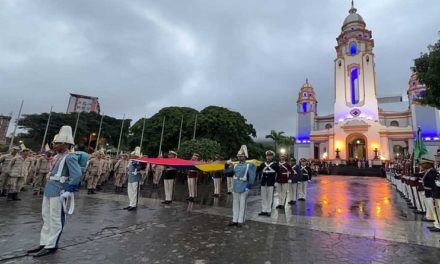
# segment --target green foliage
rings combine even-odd
[[[25,115],[20,119],[18,124],[20,129],[26,130],[26,133],[22,133],[17,137],[21,140],[23,140],[25,145],[35,150],[39,150],[43,139],[47,121],[50,113],[43,113],[41,114],[33,114]],[[92,133],[98,134],[101,117],[98,113],[89,113],[81,112],[79,120],[75,140],[75,144],[82,144],[88,146],[90,135]],[[100,138],[100,144],[108,143],[110,145],[117,146],[119,137],[122,119],[118,119],[108,116],[104,116]],[[46,139],[46,143],[50,143],[63,125],[70,125],[74,131],[75,125],[78,115],[77,113],[66,114],[64,113],[52,113],[47,135]],[[124,127],[122,136],[121,149],[126,150],[130,124],[131,120],[127,118],[124,122]],[[92,146],[95,146],[96,138],[92,136]]]
[[[263,144],[259,143],[252,142],[247,145],[249,154],[249,159],[265,160],[265,152],[270,149],[267,149]]]
[[[286,151],[287,155],[290,156],[292,152],[292,148],[294,144],[295,140],[295,138],[293,137],[285,136],[282,134],[286,133],[282,131],[278,132],[272,129],[270,135],[266,135],[266,138],[272,139],[274,141],[274,145],[275,153],[278,154],[278,150],[282,149],[283,147]]]
[[[427,89],[424,97],[421,101],[421,103],[440,109],[440,40],[436,43],[428,47],[428,53],[422,53],[420,57],[415,60],[415,66],[413,69],[417,74],[418,80],[422,83],[426,85]]]
[[[221,145],[217,142],[212,140],[206,139],[199,139],[197,140],[189,140],[182,143],[178,153],[178,157],[185,159],[190,159],[195,152],[199,154],[201,160],[215,160],[215,155],[220,154],[221,150]]]
[[[197,130],[197,137],[207,138],[221,143],[222,152],[222,156],[227,157],[235,157],[241,145],[247,145],[253,141],[252,138],[256,136],[256,132],[252,125],[247,123],[247,120],[238,112],[232,111],[224,107],[210,106],[202,110],[198,119],[199,123]]]
[[[162,148],[162,152],[165,153],[170,150],[177,150],[181,121],[183,116],[182,142],[192,139],[194,126],[195,117],[198,111],[194,109],[186,107],[166,107],[161,110],[150,118],[145,120],[145,127],[143,144],[142,148],[142,152],[152,157],[158,156],[163,120],[165,116],[165,127]],[[131,131],[130,145],[132,149],[140,144],[142,129],[144,120],[143,118],[139,120],[132,126]]]
[[[210,106],[199,112],[194,109],[186,107],[167,107],[162,109],[156,114],[150,118],[146,119],[143,145],[142,152],[151,156],[158,156],[160,137],[162,128],[163,118],[166,117],[163,142],[162,147],[162,152],[165,153],[169,150],[177,150],[181,120],[183,115],[182,143],[193,138],[195,119],[197,114],[197,122],[196,139],[207,139],[222,143],[220,154],[223,157],[235,157],[237,152],[242,144],[248,144],[253,142],[252,136],[256,136],[255,130],[251,124],[247,124],[245,119],[240,113],[232,111],[226,108],[214,106]],[[133,148],[140,144],[140,139],[143,123],[143,119],[139,119],[133,126],[131,130],[132,135],[130,145]]]

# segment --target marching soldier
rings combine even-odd
[[[23,149],[21,155],[16,155],[10,162],[7,169],[8,173],[8,180],[7,184],[8,190],[8,196],[7,201],[13,201],[22,200],[18,196],[18,194],[25,183],[26,177],[29,172],[29,162],[25,162],[28,157],[29,151],[28,149]]]
[[[301,172],[300,166],[296,163],[296,159],[292,158],[290,164],[291,168],[292,166],[293,173],[291,176],[291,182],[289,182],[288,189],[288,193],[290,200],[289,199],[289,204],[292,205],[296,204],[297,198],[298,182],[301,177],[302,173]]]
[[[10,152],[11,153],[0,156],[0,165],[1,163],[0,172],[0,196],[6,196],[7,190],[7,186],[6,188],[7,183],[8,167],[8,166],[10,162],[17,154],[20,149],[19,147],[13,147],[10,151]]]
[[[58,244],[65,222],[65,212],[73,213],[74,199],[73,194],[76,190],[80,181],[82,173],[78,160],[78,156],[68,151],[74,143],[72,135],[72,130],[70,126],[63,126],[54,140],[54,149],[57,153],[54,165],[51,170],[49,180],[45,186],[42,207],[43,226],[40,234],[40,242],[38,247],[27,251],[28,254],[37,253],[34,257],[39,257],[55,253],[58,248]],[[69,209],[66,208],[70,205]]]
[[[174,182],[176,177],[177,172],[175,168],[170,166],[166,166],[164,173],[164,180],[165,200],[161,203],[166,204],[171,204],[172,202],[174,186]],[[168,158],[175,158],[177,157],[177,153],[173,151],[169,151],[168,156]]]
[[[307,187],[309,178],[309,174],[311,174],[311,169],[308,165],[307,167],[307,160],[305,159],[301,159],[301,178],[299,179],[298,188],[299,189],[298,194],[298,200],[303,201],[305,201],[307,197]]]
[[[193,202],[197,196],[197,179],[198,171],[194,170],[189,170],[187,174],[188,188],[189,193],[189,197],[187,199],[188,201]],[[191,160],[196,161],[200,160],[199,159],[199,155],[198,153],[194,153],[191,159]]]
[[[423,184],[425,192],[425,196],[426,214],[422,221],[429,222],[436,222],[436,216],[434,204],[433,193],[435,186],[435,182],[437,174],[433,167],[434,165],[434,161],[427,159],[421,159],[419,163],[424,171],[423,178]],[[440,231],[433,229],[432,231],[436,232]]]
[[[101,168],[100,154],[98,153],[94,153],[90,159],[86,169],[86,178],[87,184],[88,194],[96,194],[95,189],[98,181],[101,174],[102,169]]]
[[[131,159],[128,164],[127,175],[128,173],[128,179],[127,190],[129,201],[129,206],[123,209],[130,211],[137,210],[137,207],[139,195],[140,182],[142,179],[142,175],[146,168],[146,164],[133,160],[141,157],[140,147],[136,147],[134,151],[131,154]]]
[[[285,154],[281,154],[280,158],[279,167],[279,172],[276,179],[279,198],[279,205],[275,208],[280,209],[284,209],[287,196],[288,186],[289,182],[291,182],[291,175],[294,173],[291,166],[290,165],[286,160],[287,159],[287,155]]]
[[[115,188],[115,192],[118,193],[123,191],[123,181],[125,178],[127,174],[128,162],[128,155],[126,154],[122,154],[121,156],[121,160],[120,158],[115,165],[114,169],[115,173],[115,184],[114,182]]]
[[[231,160],[227,160],[225,164],[224,173],[226,175],[227,183],[227,189],[228,195],[232,194],[232,185],[234,173],[233,166]]]
[[[275,155],[274,151],[268,150],[270,151],[266,151],[266,161],[259,166],[258,171],[262,172],[261,185],[262,206],[262,210],[259,216],[269,216],[271,215],[273,199],[273,190],[274,186],[277,176],[280,172],[279,171],[279,167],[278,163],[273,160]]]
[[[166,166],[155,164],[152,165],[153,175],[153,189],[157,189],[164,170]],[[161,156],[158,157],[161,158]]]
[[[34,195],[39,195],[41,191],[42,185],[43,187],[43,182],[45,182],[47,174],[50,172],[51,160],[52,153],[51,152],[47,152],[47,153],[40,156],[37,161],[35,169],[34,191]]]
[[[234,167],[233,188],[233,218],[231,223],[229,223],[229,226],[233,226],[242,227],[245,220],[246,199],[249,190],[251,189],[256,177],[256,168],[255,164],[246,162],[248,155],[247,147],[243,144],[237,154],[239,161]]]

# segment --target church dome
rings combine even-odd
[[[357,13],[357,9],[354,6],[353,0],[352,2],[352,6],[350,10],[349,9],[349,14],[345,19],[343,23],[342,30],[352,29],[365,28],[365,24],[366,25],[362,17],[362,16]]]

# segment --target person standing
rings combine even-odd
[[[256,164],[246,162],[248,155],[247,147],[243,144],[237,154],[239,161],[234,167],[233,188],[233,218],[231,223],[229,223],[229,226],[233,226],[242,227],[245,220],[246,200],[248,192],[251,189],[256,177]]]
[[[13,147],[10,151],[10,152],[11,153],[0,156],[0,196],[5,197],[7,193],[7,187],[8,166],[10,162],[17,154],[20,149],[19,147]]]
[[[7,201],[13,201],[22,200],[18,196],[18,194],[21,190],[26,180],[27,175],[29,172],[29,162],[26,162],[26,159],[28,159],[29,149],[23,149],[20,155],[16,155],[10,162],[7,169],[8,173],[7,189],[8,193]]]
[[[259,216],[269,216],[271,215],[273,199],[273,192],[274,186],[277,176],[280,172],[279,171],[279,165],[274,160],[275,153],[270,150],[265,153],[266,157],[266,161],[258,167],[258,171],[260,171],[262,175],[261,182],[262,211],[259,214]]]
[[[298,187],[298,200],[301,201],[305,201],[307,197],[307,189],[309,178],[309,174],[311,174],[311,170],[310,167],[307,166],[307,161],[306,159],[302,159],[300,160],[301,164],[301,178],[299,178]]]
[[[196,197],[197,197],[197,181],[198,171],[196,170],[189,170],[187,174],[187,178],[188,190],[189,194],[187,200],[191,202],[194,202]],[[194,153],[192,156],[191,160],[194,161],[198,161],[199,159],[199,155],[198,153]]]
[[[291,176],[291,182],[289,182],[288,187],[288,192],[289,200],[288,204],[292,205],[296,204],[297,199],[298,183],[298,182],[301,177],[301,171],[300,166],[296,163],[296,159],[292,158],[290,162],[290,167],[291,165],[293,173]]]
[[[38,158],[35,169],[34,192],[33,195],[39,195],[43,186],[43,183],[45,183],[47,174],[50,172],[51,161],[52,153],[50,152],[45,153],[47,154],[43,154]]]
[[[176,168],[175,168],[171,166],[166,166],[164,173],[164,182],[165,200],[161,203],[166,204],[171,204],[172,202],[173,196],[174,184],[177,172]],[[168,154],[168,158],[172,159],[177,157],[177,153],[173,151],[169,151]]]
[[[96,152],[95,152],[90,159],[86,169],[86,178],[87,184],[88,194],[96,194],[95,190],[96,184],[99,179],[99,177],[101,173],[100,154]]]
[[[132,211],[137,209],[138,200],[139,196],[140,181],[142,180],[142,174],[146,168],[146,164],[133,160],[141,157],[140,148],[136,147],[135,150],[131,154],[130,160],[128,164],[128,168],[127,172],[128,176],[128,180],[127,189],[129,201],[129,206],[124,208],[125,210]]]
[[[114,167],[115,175],[115,183],[114,181],[115,188],[115,192],[118,193],[122,192],[123,190],[123,181],[125,178],[127,173],[128,165],[128,155],[126,154],[122,154],[121,157],[116,163]]]
[[[423,185],[425,192],[425,199],[426,213],[425,217],[423,217],[422,221],[427,222],[435,222],[436,215],[435,214],[435,210],[433,196],[433,191],[435,187],[435,183],[437,172],[433,169],[434,161],[427,159],[421,159],[419,163],[423,171],[424,171],[422,181],[423,181]]]
[[[280,158],[279,167],[279,173],[276,178],[278,193],[279,201],[279,205],[275,208],[280,209],[284,209],[286,201],[289,181],[290,183],[291,181],[291,176],[293,173],[292,167],[290,165],[287,161],[287,155],[285,154],[281,154]]]
[[[226,175],[227,183],[227,189],[228,195],[231,195],[232,193],[232,185],[234,173],[232,162],[231,160],[227,160],[225,164],[224,173]]]
[[[63,228],[65,224],[65,212],[64,203],[68,204],[69,201],[73,201],[73,192],[76,191],[82,175],[80,166],[78,162],[78,156],[68,151],[74,143],[72,135],[72,128],[69,126],[63,126],[53,142],[53,148],[57,153],[54,165],[51,169],[50,173],[50,177],[45,187],[42,205],[42,210],[43,224],[40,235],[40,243],[38,247],[27,251],[28,254],[37,253],[34,257],[39,257],[55,253],[58,249],[58,245]]]

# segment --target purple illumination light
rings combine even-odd
[[[354,105],[358,103],[359,103],[359,92],[358,73],[358,69],[355,67],[351,69],[350,79],[351,93],[351,103]]]
[[[302,104],[302,108],[303,112],[307,112],[307,102],[303,102]]]

